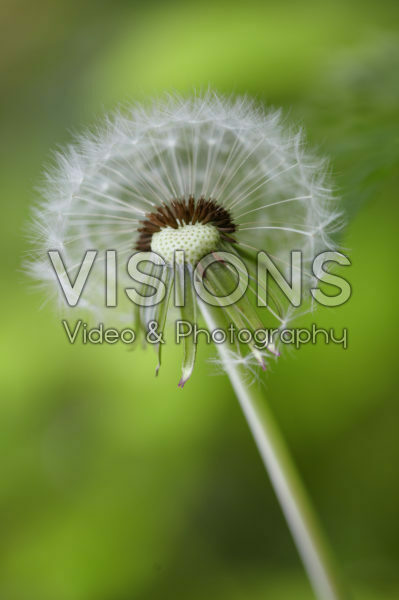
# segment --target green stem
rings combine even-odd
[[[229,377],[273,486],[288,525],[316,596],[321,600],[343,600],[348,598],[348,594],[343,585],[317,518],[275,421],[263,397],[255,387],[247,384],[248,374],[244,366],[232,360],[228,343],[216,344],[225,370]],[[200,309],[210,331],[218,328],[210,307],[202,303]]]

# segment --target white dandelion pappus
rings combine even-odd
[[[252,260],[257,251],[265,250],[284,274],[289,275],[290,250],[301,250],[305,270],[319,252],[332,247],[329,235],[340,226],[340,217],[325,179],[325,164],[304,150],[302,133],[291,134],[284,125],[279,111],[266,112],[246,98],[231,99],[210,92],[186,99],[171,95],[148,106],[135,105],[126,112],[113,115],[95,132],[83,136],[63,154],[58,154],[56,164],[48,173],[42,201],[35,211],[34,235],[36,239],[36,254],[29,266],[35,278],[50,286],[52,293],[63,299],[47,254],[48,250],[58,250],[62,253],[69,277],[74,280],[86,250],[97,249],[98,255],[79,305],[97,318],[131,322],[133,317],[132,303],[121,293],[117,309],[106,309],[104,305],[104,250],[116,249],[120,263],[136,250],[158,252],[169,265],[174,249],[186,250],[186,264],[176,269],[176,287],[183,286],[188,300],[181,314],[187,320],[196,322],[196,300],[193,288],[182,280],[192,279],[194,263],[209,252],[228,251],[244,257],[248,269],[250,293],[257,293],[255,286],[256,270]],[[239,327],[262,327],[264,322],[257,317],[248,300],[244,299],[224,313]],[[158,306],[139,308],[140,320],[144,326],[152,319],[164,325],[168,306],[166,300]],[[285,327],[291,311],[276,300],[267,306],[268,317]],[[194,369],[195,349],[187,338],[181,387]],[[166,269],[164,277],[168,299],[173,283],[172,269]],[[124,288],[132,286],[125,269],[119,269],[119,280]],[[262,367],[265,361],[265,355],[252,346],[251,350]],[[218,273],[213,283],[215,291],[221,281]],[[309,269],[307,287],[315,283]]]

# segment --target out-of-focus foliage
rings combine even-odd
[[[396,297],[398,290],[395,265],[399,143],[397,2],[379,1],[202,3],[165,2],[26,2],[2,2],[1,103],[2,136],[0,145],[2,286],[0,440],[0,596],[2,600],[139,600],[205,598],[303,600],[313,597],[247,428],[227,381],[214,373],[207,361],[215,349],[200,346],[198,367],[183,392],[176,389],[181,350],[168,343],[164,369],[155,379],[152,349],[131,352],[122,347],[69,346],[57,315],[47,305],[39,311],[43,297],[28,292],[28,282],[20,268],[22,254],[30,249],[23,232],[44,161],[57,144],[70,141],[70,130],[93,123],[106,107],[173,89],[184,91],[211,85],[224,92],[250,92],[266,103],[284,106],[290,120],[304,124],[310,141],[331,157],[331,167],[350,222],[340,242],[353,261],[347,276],[354,290],[351,300],[342,308],[320,310],[306,322],[349,331],[349,350],[330,345],[307,346],[283,358],[268,376],[265,393],[281,424],[357,598],[387,600],[399,597],[398,440]]]

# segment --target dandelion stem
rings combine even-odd
[[[255,387],[245,383],[248,375],[243,366],[232,361],[228,345],[224,343],[217,346],[224,368],[228,375],[271,481],[290,530],[316,596],[320,600],[347,600],[349,596],[338,573],[331,553],[311,504],[285,443],[263,396]],[[201,303],[201,311],[210,331],[218,327],[211,308]]]

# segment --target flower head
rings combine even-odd
[[[325,180],[325,163],[304,150],[301,133],[292,133],[286,128],[278,111],[266,112],[247,98],[230,99],[210,92],[187,99],[169,96],[146,107],[138,105],[110,117],[95,133],[84,135],[64,153],[58,154],[56,164],[48,173],[42,200],[35,213],[36,254],[31,264],[34,276],[51,287],[63,299],[47,254],[48,250],[60,250],[71,281],[76,275],[86,250],[97,249],[99,258],[88,281],[80,305],[97,317],[109,312],[127,322],[132,320],[132,306],[124,294],[116,309],[104,309],[104,268],[102,251],[112,249],[117,251],[119,261],[136,251],[159,254],[164,260],[164,300],[154,306],[141,306],[138,319],[144,326],[154,319],[164,328],[173,285],[185,299],[184,306],[177,307],[184,318],[196,322],[197,299],[193,285],[199,272],[195,267],[202,257],[211,254],[217,264],[205,270],[207,287],[219,297],[234,284],[234,269],[223,258],[225,251],[243,259],[248,275],[249,290],[255,292],[256,269],[253,260],[259,250],[265,250],[284,274],[289,275],[290,250],[301,250],[305,269],[320,250],[331,248],[330,235],[339,225],[339,215]],[[222,308],[224,318],[238,327],[258,328],[271,318],[278,327],[285,326],[292,311],[277,294],[270,294],[264,309],[266,317],[261,319],[246,294],[233,304]],[[181,386],[187,380],[194,366],[195,347],[186,339]],[[266,356],[277,352],[271,345],[263,351],[248,343],[248,349],[263,368]],[[119,274],[126,288],[132,286],[125,268]],[[306,286],[313,282],[312,274],[308,273]],[[155,271],[152,265],[146,271],[149,277]],[[175,254],[179,250],[184,250],[184,258]]]

